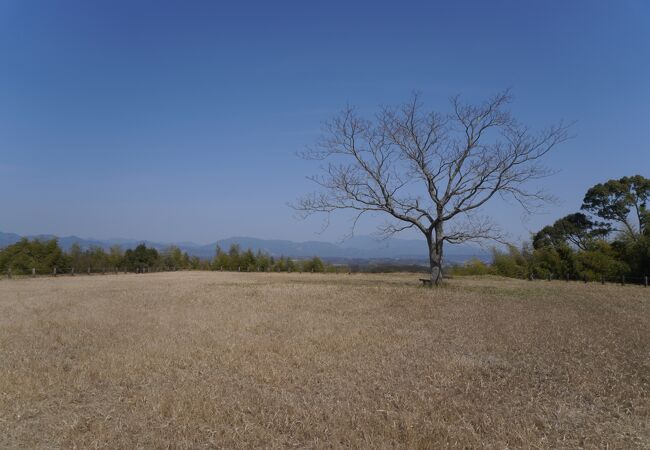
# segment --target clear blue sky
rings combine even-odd
[[[401,102],[420,89],[428,106],[445,111],[448,97],[459,92],[469,100],[478,100],[509,86],[515,94],[514,114],[535,129],[562,119],[577,120],[574,140],[559,147],[547,162],[560,172],[542,183],[563,202],[524,222],[517,207],[495,203],[486,210],[517,238],[579,207],[584,191],[596,182],[637,173],[650,177],[650,2],[643,0],[582,1],[308,2],[247,2],[187,1],[60,1],[0,0],[0,231],[31,233],[207,242],[234,235],[300,240],[341,238],[349,224],[344,216],[333,221],[329,230],[319,236],[320,220],[298,221],[286,204],[313,187],[304,178],[317,168],[294,155],[316,139],[321,123],[348,103],[370,113],[377,105]],[[361,225],[360,233],[372,231],[375,221],[370,219]]]

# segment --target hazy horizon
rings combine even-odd
[[[597,2],[584,1],[528,3],[510,1],[480,2],[343,3],[307,4],[299,2],[218,4],[213,2],[113,2],[102,4],[82,1],[42,2],[7,1],[0,3],[0,48],[5,69],[0,71],[0,231],[22,234],[73,235],[99,239],[120,236],[166,242],[211,242],[222,237],[245,236],[269,239],[338,241],[349,232],[349,215],[332,216],[330,227],[321,234],[322,218],[299,221],[287,203],[315,188],[305,177],[318,172],[318,164],[301,160],[295,155],[317,139],[321,124],[349,103],[370,117],[379,105],[401,103],[418,89],[427,108],[448,112],[448,97],[458,94],[475,103],[505,88],[513,88],[513,115],[536,131],[563,119],[576,120],[573,139],[557,147],[544,162],[559,173],[538,182],[560,201],[545,213],[522,219],[520,208],[497,200],[482,210],[506,229],[512,242],[527,239],[530,233],[579,208],[585,191],[596,183],[638,173],[648,176],[650,150],[643,131],[650,116],[650,3],[641,1]],[[356,234],[371,235],[382,216],[361,221]],[[409,232],[398,238],[421,238]]]
[[[0,230],[1,233],[17,235],[22,237],[37,236],[55,236],[59,238],[75,237],[85,240],[110,241],[146,241],[164,244],[190,244],[200,246],[205,246],[214,244],[220,241],[234,239],[253,239],[267,241],[288,241],[296,243],[313,242],[320,242],[336,244],[344,243],[356,239],[371,239],[381,243],[385,238],[380,236],[371,234],[356,234],[339,239],[327,240],[316,237],[312,239],[279,239],[260,236],[238,235],[218,236],[207,241],[196,241],[184,239],[178,240],[158,240],[145,237],[113,236],[104,237],[79,235],[73,233],[69,234],[58,234],[45,232],[29,233],[23,233],[12,231]],[[422,236],[395,235],[388,239],[406,240],[410,241],[424,240]],[[467,244],[447,244],[451,246],[465,245],[470,246],[475,246],[471,243]]]

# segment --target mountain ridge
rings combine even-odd
[[[185,241],[180,243],[117,238],[109,239],[82,238],[74,235],[59,237],[49,234],[22,236],[18,234],[0,232],[0,248],[13,244],[23,237],[31,239],[48,239],[57,238],[61,247],[67,251],[72,245],[77,244],[84,250],[94,247],[100,247],[107,251],[112,245],[118,245],[123,249],[132,248],[142,243],[163,252],[173,244],[190,255],[210,260],[215,254],[217,246],[227,251],[231,245],[238,244],[242,250],[262,251],[276,257],[281,256],[296,258],[307,258],[315,256],[330,260],[397,260],[414,262],[418,261],[427,262],[427,249],[424,240],[390,238],[381,240],[374,237],[365,235],[352,237],[340,243],[313,240],[298,242],[289,240],[234,236],[203,245]],[[488,252],[481,248],[468,245],[449,245],[445,248],[447,262],[463,262],[475,257],[486,261],[489,256]]]

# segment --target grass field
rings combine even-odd
[[[650,448],[650,289],[632,286],[493,279],[453,279],[442,289],[419,288],[416,275],[339,275],[176,272],[142,275],[116,275],[0,280],[0,448],[52,448],[358,447],[393,448],[487,447],[492,448]]]

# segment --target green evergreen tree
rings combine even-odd
[[[231,244],[228,254],[229,258],[229,270],[239,270],[241,265],[240,258],[240,246],[237,244]]]

